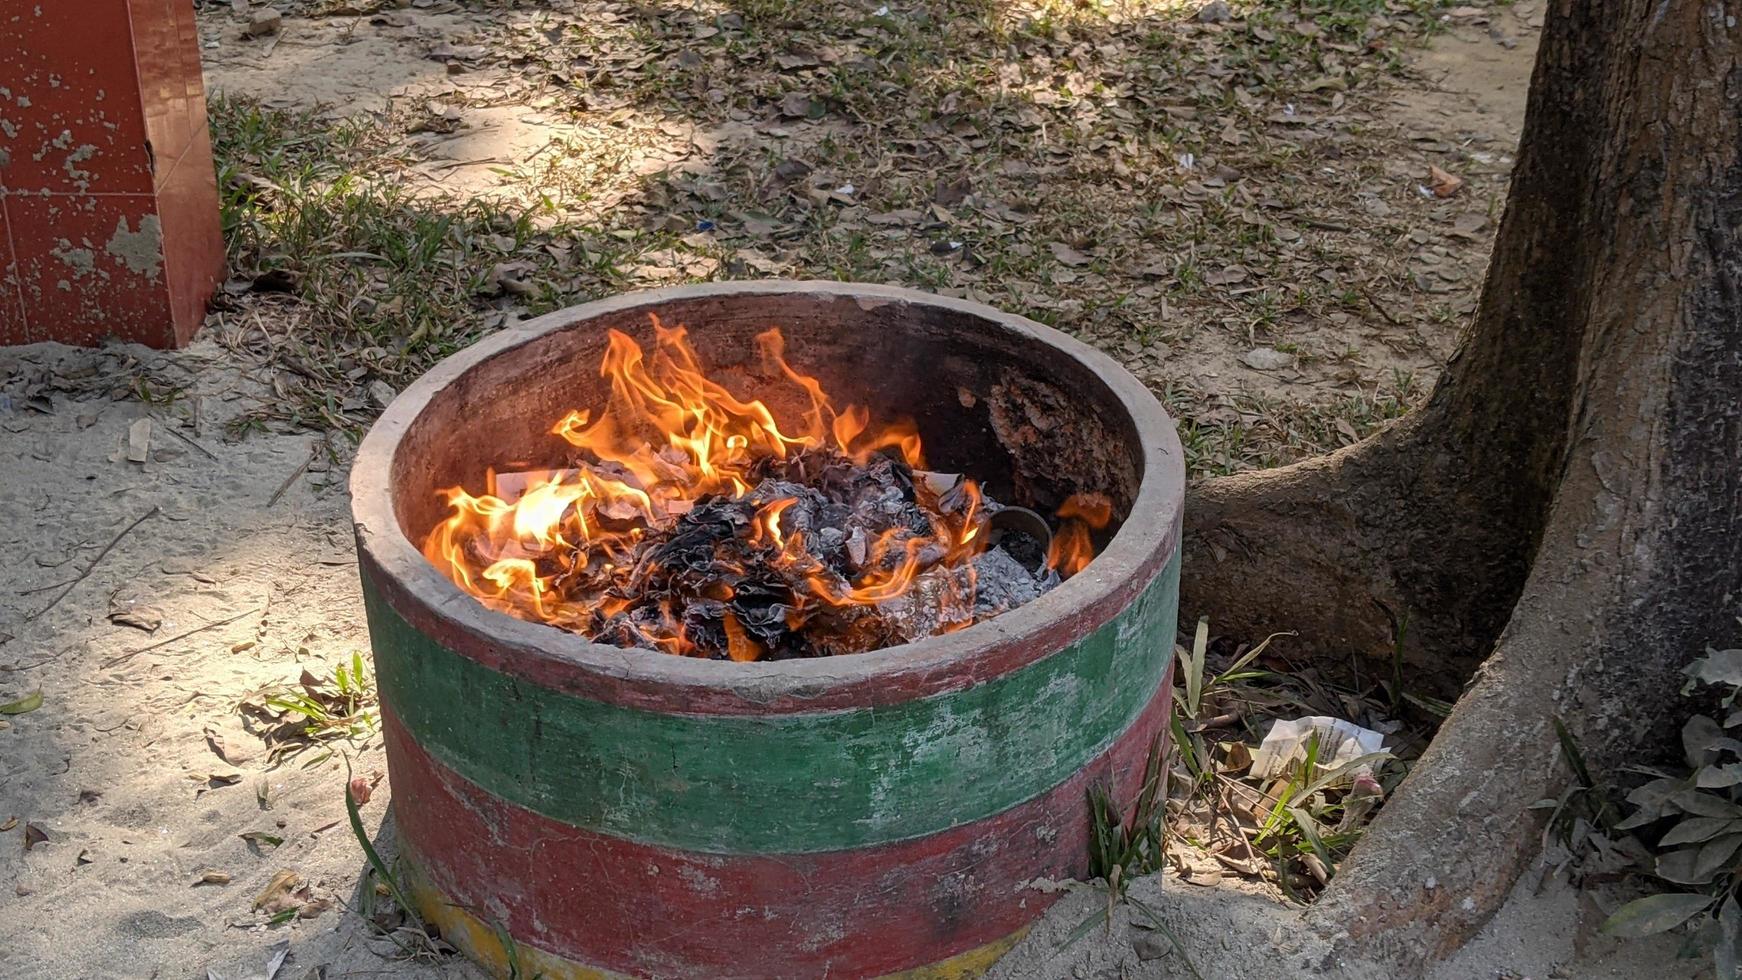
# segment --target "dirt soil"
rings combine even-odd
[[[407,959],[349,912],[365,858],[345,822],[342,793],[348,771],[373,782],[385,768],[377,738],[336,742],[334,757],[310,766],[311,754],[276,765],[237,706],[266,690],[293,686],[305,669],[321,677],[367,646],[351,545],[342,443],[306,433],[232,432],[228,424],[273,397],[273,377],[233,354],[219,325],[184,352],[162,353],[129,346],[83,351],[46,344],[0,351],[0,539],[10,560],[0,566],[0,704],[40,690],[42,706],[0,722],[0,977],[477,977],[460,959]],[[293,104],[346,103],[467,86],[501,93],[501,104],[474,116],[458,140],[429,142],[413,166],[482,193],[516,193],[502,175],[556,137],[587,138],[585,126],[515,101],[516,81],[503,69],[451,75],[427,49],[463,41],[475,17],[451,5],[400,10],[386,27],[355,18],[291,19],[278,39],[245,42],[227,17],[206,17],[208,80],[215,88]],[[1171,877],[1142,880],[1135,891],[1179,940],[1121,907],[1111,925],[1065,941],[1103,899],[1086,887],[1067,897],[993,973],[1001,978],[1341,975],[1342,971],[1269,894],[1230,878],[1208,887]],[[1496,208],[1519,124],[1539,3],[1459,19],[1416,61],[1422,85],[1394,91],[1395,125],[1405,136],[1455,145],[1467,153],[1488,208]],[[1664,942],[1617,945],[1594,934],[1612,898],[1526,878],[1509,906],[1435,978],[1687,976]],[[1252,370],[1224,349],[1183,347],[1167,370],[1199,372],[1200,380],[1285,389],[1326,381],[1310,372]],[[1421,273],[1477,281],[1488,228],[1464,219],[1464,245],[1428,244],[1412,253]],[[388,785],[380,781],[362,812],[367,832],[391,855]],[[1410,369],[1431,373],[1454,339],[1450,328],[1397,356]],[[286,869],[301,879],[279,903],[300,913],[277,926],[256,899]],[[662,139],[698,145],[661,130],[636,166],[669,165]]]
[[[1230,20],[1198,17],[1184,0],[1105,5],[1028,0],[986,5],[869,9],[835,0],[797,9],[773,0],[730,7],[647,6],[607,0],[495,5],[487,13],[441,0],[399,6],[308,0],[270,38],[245,37],[242,21],[214,5],[200,21],[212,88],[278,108],[368,119],[371,154],[360,172],[429,197],[535,208],[533,221],[564,228],[555,268],[539,247],[508,253],[528,305],[662,283],[766,275],[892,282],[983,300],[1101,344],[1161,395],[1186,424],[1188,462],[1197,473],[1228,472],[1352,442],[1426,394],[1474,303],[1504,195],[1541,2],[1451,7],[1428,54],[1411,47],[1424,29],[1412,2],[1232,3]],[[450,311],[440,330],[466,336],[470,318]],[[1383,8],[1362,26],[1332,11]],[[372,340],[403,326],[375,316]]]

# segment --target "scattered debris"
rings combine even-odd
[[[252,759],[258,750],[236,732],[208,727],[204,732],[207,744],[220,759],[233,766],[238,766]]]
[[[1078,267],[1089,265],[1091,258],[1074,248],[1062,242],[1054,242],[1049,244],[1049,249],[1057,261],[1067,266]]]
[[[0,703],[0,715],[20,715],[36,710],[43,705],[43,692],[39,689],[11,702]]]
[[[1210,884],[1229,874],[1274,884],[1283,897],[1309,901],[1334,877],[1338,864],[1355,844],[1401,772],[1380,742],[1391,737],[1397,753],[1412,757],[1423,749],[1441,715],[1416,708],[1410,725],[1394,719],[1391,703],[1435,705],[1426,695],[1400,692],[1397,698],[1378,684],[1355,690],[1341,685],[1317,669],[1292,666],[1270,647],[1281,633],[1253,646],[1218,647],[1210,641],[1208,621],[1199,621],[1190,648],[1179,651],[1176,672],[1174,757],[1170,782],[1168,859],[1189,883]],[[1349,714],[1355,722],[1325,714],[1326,709]]]
[[[238,835],[241,839],[249,844],[251,848],[258,852],[265,847],[271,847],[275,848],[283,844],[283,838],[263,831],[249,831]]]
[[[291,472],[269,498],[268,507],[275,506],[293,484],[306,473],[320,452],[322,444],[321,440],[315,439],[310,442],[308,453],[297,468]]]
[[[348,660],[335,666],[330,677],[319,677],[304,668],[295,686],[263,689],[244,698],[238,709],[241,714],[264,727],[256,731],[275,766],[311,748],[324,747],[336,740],[348,740],[355,749],[365,748],[379,727],[379,710],[372,676],[368,672],[361,652],[353,650]],[[317,764],[331,756],[330,748],[311,758],[307,764]],[[262,796],[262,809],[270,805]]]
[[[1429,164],[1430,180],[1429,187],[1435,197],[1442,198],[1449,198],[1455,196],[1464,185],[1464,180],[1447,172],[1437,166]]]
[[[265,980],[276,980],[277,976],[290,954],[290,940],[281,940],[269,949],[266,963]]]
[[[140,418],[131,424],[128,431],[126,451],[126,459],[132,462],[143,464],[149,459],[150,449],[150,438],[153,426],[150,418]]]
[[[1310,742],[1317,740],[1317,756],[1319,764],[1334,768],[1383,751],[1384,735],[1343,720],[1322,716],[1309,716],[1291,720],[1276,720],[1256,751],[1251,754],[1250,774],[1258,779],[1279,776],[1289,764],[1298,762],[1306,757]]]
[[[110,610],[107,618],[112,623],[141,630],[147,633],[155,632],[162,624],[164,618],[161,610],[154,606],[135,603],[131,601],[118,601],[112,597]]]
[[[115,535],[107,545],[72,579],[57,586],[49,586],[48,589],[61,588],[53,599],[41,609],[27,616],[25,620],[36,620],[54,608],[74,588],[88,577],[120,541],[146,520],[160,513],[158,505],[152,508],[133,521]]]
[[[116,656],[103,661],[102,666],[107,669],[129,660],[136,656],[176,643],[200,633],[227,625],[245,617],[261,611],[259,606],[235,614],[220,620],[210,622],[190,629],[174,636]]]
[[[360,139],[309,154],[310,119],[299,111],[272,114],[272,143],[258,146],[249,103],[214,103],[219,144],[246,155],[253,180],[237,189],[238,206],[274,230],[277,216],[318,207],[323,188],[343,188],[348,223],[330,229],[334,262],[263,238],[235,258],[238,281],[276,273],[295,280],[288,298],[243,290],[234,299],[320,320],[323,331],[249,329],[238,342],[278,366],[285,393],[258,413],[275,427],[360,428],[380,406],[370,382],[400,386],[444,352],[522,316],[635,283],[771,274],[901,282],[986,301],[1060,326],[1104,347],[1161,392],[1195,437],[1186,454],[1194,475],[1258,467],[1343,444],[1335,415],[1362,437],[1424,395],[1478,281],[1487,237],[1452,240],[1413,190],[1426,159],[1470,161],[1459,209],[1484,214],[1502,186],[1514,133],[1465,138],[1428,119],[1399,143],[1392,97],[1407,71],[1398,56],[1437,24],[1434,13],[1412,2],[1367,19],[1320,0],[1287,9],[1200,2],[1182,12],[1083,7],[1057,33],[1011,8],[980,18],[865,20],[864,10],[830,2],[772,32],[735,13],[706,25],[675,9],[626,14],[586,0],[539,23],[509,13],[475,18],[470,35],[445,34],[427,56],[493,76],[502,57],[531,69],[479,82],[494,91],[481,103],[439,85],[380,119],[352,119]],[[893,56],[902,63],[958,65],[1023,98],[990,98],[981,85],[872,86],[870,65]],[[441,207],[452,221],[433,228],[416,220],[460,181],[463,197],[536,208],[537,226],[509,235],[465,208]],[[1254,346],[1299,348],[1295,371],[1258,378],[1228,368]],[[444,133],[490,146],[525,128],[532,143],[520,161],[428,137]],[[1241,97],[1214,107],[1196,89],[1206,77]],[[500,268],[513,274],[454,276],[444,270]],[[1165,141],[1142,121],[1165,117]],[[375,11],[371,20],[391,27],[395,11]]]
[[[252,905],[254,909],[272,915],[299,908],[309,895],[309,887],[300,873],[287,869],[277,871],[267,885],[255,898]]]
[[[385,382],[378,379],[369,383],[367,391],[370,401],[377,409],[385,410],[396,396],[394,388]]]

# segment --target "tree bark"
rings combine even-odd
[[[1421,411],[1361,445],[1289,468],[1208,483],[1190,502],[1184,610],[1251,632],[1296,626],[1323,647],[1371,652],[1390,648],[1392,618],[1408,618],[1407,655],[1416,668],[1446,679],[1476,675],[1439,734],[1311,914],[1357,958],[1404,974],[1458,946],[1499,907],[1541,835],[1528,807],[1566,784],[1552,720],[1563,718],[1595,764],[1612,766],[1679,729],[1679,669],[1708,644],[1736,644],[1742,584],[1742,81],[1735,0],[1551,0],[1541,44],[1514,181],[1477,315],[1440,384]]]
[[[1258,635],[1262,624],[1287,623],[1318,648],[1388,656],[1400,629],[1408,661],[1454,689],[1487,656],[1520,593],[1542,534],[1561,471],[1583,332],[1580,285],[1589,279],[1592,248],[1600,242],[1587,220],[1588,203],[1601,193],[1593,163],[1599,149],[1600,96],[1587,82],[1605,72],[1611,51],[1603,45],[1594,4],[1560,4],[1542,39],[1510,196],[1477,312],[1429,400],[1417,412],[1364,443],[1303,464],[1212,481],[1196,489],[1188,510],[1187,567],[1193,569],[1181,599],[1187,612],[1213,612],[1218,630]],[[1287,573],[1290,562],[1305,566],[1305,575]]]

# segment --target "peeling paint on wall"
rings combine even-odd
[[[204,304],[222,273],[223,249],[200,82],[198,37],[187,0],[113,0],[104,3],[42,2],[32,17],[32,0],[0,2],[0,199],[9,234],[0,234],[0,345],[46,340],[93,344],[111,336],[165,346],[185,342],[204,318]]]
[[[94,271],[95,266],[95,258],[92,250],[85,248],[72,247],[70,242],[63,241],[61,246],[53,250],[53,254],[65,265],[73,269],[75,278]]]
[[[130,231],[125,215],[118,220],[116,231],[103,248],[106,253],[122,262],[131,271],[156,280],[161,273],[162,261],[162,240],[160,219],[155,215],[146,215],[140,219],[138,232]]]

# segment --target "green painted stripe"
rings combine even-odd
[[[495,796],[572,825],[649,844],[713,853],[795,853],[846,849],[927,835],[999,813],[1062,782],[1109,746],[1153,697],[1172,657],[1177,611],[1178,553],[1165,569],[1118,617],[1068,649],[979,686],[900,704],[842,711],[764,716],[695,716],[659,714],[558,693],[505,675],[445,649],[408,626],[365,581],[365,598],[382,698],[431,755]]]

